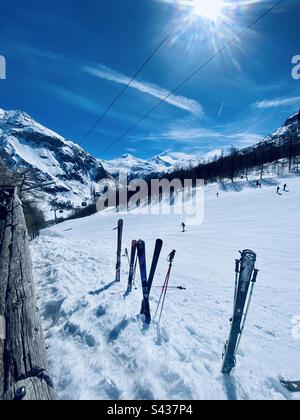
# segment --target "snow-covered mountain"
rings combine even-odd
[[[0,108],[0,155],[4,163],[9,169],[21,171],[28,171],[28,177],[37,183],[54,182],[52,186],[37,190],[33,193],[44,209],[48,208],[52,200],[59,197],[61,203],[71,202],[75,207],[91,197],[91,191],[100,188],[101,181],[110,177],[100,162],[83,150],[79,145],[67,140],[33,120],[29,115],[20,111],[5,111]]]
[[[127,171],[133,177],[143,177],[153,174],[171,171],[175,169],[196,166],[201,159],[183,153],[167,152],[147,160],[127,154],[115,159],[107,161],[97,159],[93,157],[72,141],[68,141],[59,135],[40,124],[24,112],[18,111],[5,111],[0,108],[0,157],[9,169],[28,172],[30,180],[37,183],[54,182],[53,186],[48,186],[30,193],[30,198],[34,198],[43,210],[49,210],[55,199],[64,206],[71,203],[72,206],[80,206],[82,202],[89,201],[92,192],[100,191],[102,181],[109,179],[113,182],[113,177],[117,176],[120,171]],[[300,120],[300,111],[288,119],[283,126],[265,139],[262,144],[266,142],[276,143],[285,142],[293,135],[299,136]],[[256,145],[243,150],[244,154],[248,151]],[[203,160],[207,160],[207,156],[203,156]]]
[[[286,120],[285,124],[274,133],[271,137],[275,138],[278,137],[284,138],[288,135],[295,133],[299,133],[298,134],[299,137],[300,123],[300,110],[296,113]]]
[[[147,160],[135,157],[130,154],[125,154],[118,158],[108,161],[102,160],[100,161],[106,170],[115,177],[120,171],[127,171],[131,176],[142,177],[152,174],[166,172],[182,167],[194,166],[198,164],[199,160],[188,155],[177,153],[166,153]]]
[[[294,114],[286,120],[284,124],[272,134],[268,136],[261,142],[255,145],[246,148],[241,151],[246,154],[247,152],[252,150],[267,143],[272,144],[279,146],[292,139],[295,142],[299,142],[300,138],[300,111]]]

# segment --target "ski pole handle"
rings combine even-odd
[[[168,262],[172,263],[174,259],[176,254],[176,250],[174,250],[169,254],[168,261]]]

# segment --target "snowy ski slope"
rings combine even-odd
[[[116,234],[113,230],[120,215],[112,214],[99,214],[80,220],[70,221],[44,231],[42,236],[31,244],[39,299],[47,342],[51,371],[61,398],[70,399],[284,399],[296,398],[279,386],[278,378],[300,380],[300,336],[292,322],[300,313],[299,251],[300,247],[300,177],[264,181],[263,189],[258,189],[239,183],[237,192],[229,182],[225,189],[216,184],[207,187],[205,195],[205,222],[199,226],[187,226],[188,231],[184,234],[180,232],[181,216],[168,216],[124,215],[124,246],[129,248],[132,238],[146,240],[149,267],[156,237],[165,240],[154,286],[162,285],[168,267],[167,256],[172,249],[177,249],[170,286],[185,286],[187,290],[169,290],[163,320],[164,341],[158,342],[155,322],[147,331],[138,316],[142,294],[138,275],[136,289],[125,301],[123,296],[127,282],[128,264],[126,258],[122,259],[122,280],[120,284],[113,284],[115,273]],[[232,314],[234,279],[234,262],[239,250],[249,248],[257,252],[260,273],[238,357],[238,366],[230,379],[224,379],[220,373],[223,347],[229,332],[229,319]],[[289,184],[289,192],[280,196],[276,194],[277,182]],[[151,309],[155,309],[161,289],[154,287],[151,296]],[[216,198],[216,191],[220,191],[220,199]]]

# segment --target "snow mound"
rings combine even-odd
[[[99,214],[80,220],[70,221],[52,228],[53,236],[43,236],[32,242],[35,275],[50,361],[50,370],[61,398],[68,399],[251,399],[271,399],[276,400],[292,398],[279,384],[278,378],[295,379],[300,378],[299,360],[299,342],[293,334],[293,322],[299,314],[300,289],[299,280],[299,202],[300,198],[299,177],[264,182],[262,190],[250,187],[246,182],[237,190],[228,183],[221,188],[217,183],[206,188],[205,222],[198,226],[188,226],[185,235],[180,230],[181,216],[150,216],[134,214]],[[132,294],[124,299],[129,265],[124,257],[122,263],[122,280],[120,284],[114,283],[115,269],[116,233],[114,229],[120,216],[124,218],[124,247],[129,247],[132,239],[144,238],[147,246],[148,269],[156,237],[164,239],[164,247],[151,294],[152,315],[156,307],[168,265],[167,256],[172,249],[177,249],[170,286],[184,286],[187,290],[169,289],[162,324],[162,336],[158,337],[156,322],[146,330],[139,315],[142,296],[139,275]],[[237,360],[237,367],[231,379],[226,379],[220,375],[223,347],[229,332],[229,319],[232,314],[234,283],[234,259],[238,257],[238,250],[251,248],[257,253],[260,272]],[[287,182],[290,191],[281,195],[276,194],[276,184]]]

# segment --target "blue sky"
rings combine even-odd
[[[193,2],[202,0],[70,0],[25,1],[16,0],[1,3],[0,30],[0,54],[6,58],[7,80],[0,80],[0,107],[4,109],[22,109],[41,123],[69,139],[79,143],[99,116],[147,57],[166,35],[171,35],[137,79],[82,145],[95,156],[107,159],[126,153],[131,153],[144,158],[149,158],[166,150],[199,155],[231,146],[243,147],[254,143],[275,129],[291,114],[300,109],[300,81],[292,78],[292,57],[300,54],[300,0],[286,0],[254,27],[241,39],[215,59],[128,135],[109,148],[110,144],[219,48],[276,2],[267,0],[224,1],[220,16],[213,21],[198,10]]]

